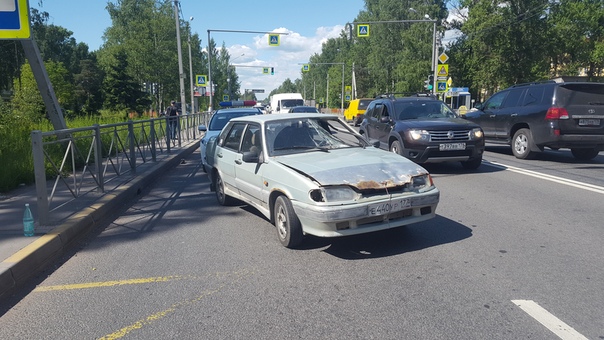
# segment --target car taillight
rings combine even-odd
[[[569,119],[568,111],[564,108],[552,107],[550,107],[547,112],[545,118],[547,120]]]

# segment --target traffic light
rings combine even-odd
[[[428,90],[432,90],[433,88],[434,81],[434,77],[433,75],[429,75],[427,80],[424,81],[425,85],[424,84],[424,88]]]
[[[274,67],[271,67],[271,75],[274,75]]]

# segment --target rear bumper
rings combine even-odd
[[[555,149],[566,148],[596,148],[600,150],[604,150],[604,135],[578,135],[574,134],[562,135],[552,135],[544,136],[540,138],[535,138],[534,143],[540,147],[547,147]]]

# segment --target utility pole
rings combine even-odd
[[[191,28],[189,24],[188,44],[189,62],[190,83],[191,109],[191,113],[195,113],[195,99],[194,95],[193,76],[192,63],[191,42]],[[190,19],[191,22],[194,18],[192,15]]]
[[[180,23],[178,11],[178,5],[179,1],[174,0],[174,8],[176,27],[177,49],[178,53],[179,73],[180,89],[181,107],[185,105],[184,109],[186,113],[186,101],[184,87],[184,74],[182,57],[182,53],[180,33]]]

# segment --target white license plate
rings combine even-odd
[[[579,126],[599,126],[600,124],[600,119],[579,119]]]
[[[444,143],[439,145],[439,149],[440,151],[455,150],[465,150],[466,146],[466,143]]]
[[[376,204],[369,205],[368,210],[368,216],[378,216],[399,211],[407,208],[411,207],[411,199],[407,198],[402,198],[396,199],[387,202]]]

